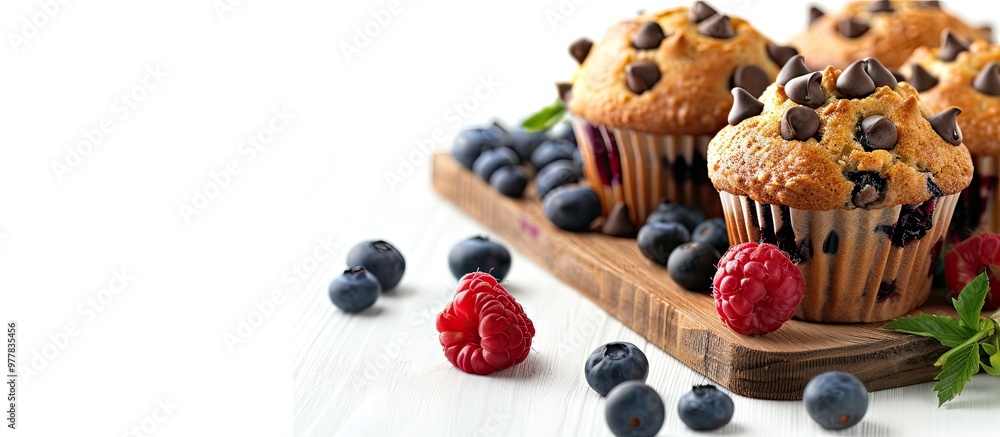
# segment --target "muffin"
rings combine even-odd
[[[734,86],[740,86],[758,95],[772,82],[781,65],[796,52],[791,48],[775,45],[744,20],[720,14],[702,1],[693,6],[643,14],[617,23],[596,43],[581,39],[571,46],[570,53],[581,63],[570,88],[565,90],[588,182],[601,199],[604,214],[625,215],[635,226],[641,226],[662,201],[698,206],[709,216],[721,216],[721,205],[707,175],[705,158],[708,141],[724,126],[733,100],[729,91]]]
[[[807,30],[794,40],[797,47],[812,68],[822,68],[829,65],[842,69],[858,59],[876,57],[888,68],[896,68],[902,65],[914,50],[922,46],[935,47],[939,45],[938,35],[945,29],[952,29],[960,38],[985,39],[989,37],[985,29],[973,28],[941,9],[939,1],[888,1],[852,1],[835,13],[825,14],[813,7],[811,14],[811,22]]]
[[[941,49],[919,48],[904,67],[909,83],[920,92],[922,100],[935,112],[954,106],[963,109],[960,122],[965,144],[971,153],[975,168],[970,186],[960,194],[957,206],[950,226],[949,243],[956,243],[978,232],[1000,232],[1000,204],[996,200],[997,176],[1000,172],[1000,46],[980,41],[969,44],[953,37],[947,37],[950,43]]]
[[[956,121],[957,110],[951,108],[935,115],[920,102],[917,91],[908,83],[898,83],[890,71],[873,58],[855,62],[843,71],[828,66],[823,72],[810,72],[798,55],[780,71],[778,83],[771,85],[759,100],[739,89],[728,125],[711,141],[708,152],[709,177],[720,192],[731,244],[753,241],[775,244],[790,256],[802,273],[807,291],[795,317],[814,322],[879,322],[898,317],[921,305],[927,299],[937,258],[960,191],[970,184],[972,163]]]

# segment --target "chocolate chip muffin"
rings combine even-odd
[[[718,196],[707,177],[705,155],[709,140],[725,123],[733,100],[729,91],[735,85],[759,96],[787,59],[796,53],[794,49],[774,44],[758,32],[745,20],[720,13],[704,2],[697,2],[690,8],[677,8],[655,13],[646,13],[620,22],[610,28],[598,43],[580,39],[570,47],[570,52],[581,65],[569,89],[564,88],[584,162],[584,169],[589,182],[602,199],[604,213],[625,214],[634,225],[640,226],[662,201],[699,206],[708,216],[722,216]]]
[[[858,61],[841,71],[829,66],[822,72],[809,70],[801,56],[794,56],[759,100],[739,87],[733,90],[736,100],[727,126],[712,140],[708,152],[708,175],[720,193],[732,245],[753,240],[775,244],[789,255],[803,274],[807,291],[795,317],[818,322],[881,322],[904,314],[921,305],[928,298],[937,258],[960,191],[970,183],[973,166],[955,117],[961,112],[953,107],[934,114],[920,102],[917,91],[908,83],[898,83],[893,74],[874,57]]]
[[[985,39],[989,37],[985,29],[973,28],[941,9],[940,1],[894,1],[883,0],[879,1],[852,1],[835,13],[825,14],[813,6],[810,14],[811,22],[806,31],[794,39],[796,46],[815,69],[829,65],[843,69],[856,60],[869,57],[877,57],[887,68],[896,68],[903,64],[913,51],[922,46],[937,47],[939,43],[938,36],[943,30],[949,28],[962,38]]]
[[[950,227],[949,242],[956,243],[978,232],[1000,232],[1000,204],[997,200],[998,175],[1000,171],[1000,46],[981,41],[969,43],[946,31],[942,48],[923,48],[916,50],[904,68],[908,82],[920,92],[922,100],[933,110],[942,110],[954,106],[962,109],[961,124],[965,144],[972,155],[975,168],[970,186],[961,193]]]

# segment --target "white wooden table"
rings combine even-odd
[[[448,364],[437,340],[434,320],[454,291],[456,283],[448,271],[446,256],[453,242],[488,231],[432,192],[430,185],[414,182],[407,192],[394,197],[392,209],[406,210],[405,220],[369,219],[370,225],[352,229],[341,242],[347,247],[363,238],[384,237],[397,245],[407,258],[407,270],[399,289],[382,296],[373,309],[359,315],[345,315],[330,304],[325,292],[326,281],[343,271],[343,253],[297,297],[294,319],[295,435],[326,435],[555,436],[611,435],[603,418],[604,400],[590,389],[583,377],[583,362],[590,352],[603,343],[620,340],[633,342],[645,352],[651,364],[647,382],[662,395],[669,414],[660,435],[705,435],[688,430],[676,415],[676,402],[692,385],[712,382],[650,344],[573,290],[514,251],[513,267],[504,284],[524,307],[538,330],[528,359],[516,367],[488,376],[467,375]],[[715,433],[721,435],[859,435],[870,436],[965,435],[994,429],[1000,413],[1000,378],[976,375],[960,397],[939,409],[929,383],[872,393],[868,414],[858,426],[840,433],[825,431],[812,421],[799,401],[766,401],[734,396],[736,411],[731,423]]]

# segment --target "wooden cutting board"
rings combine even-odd
[[[440,194],[492,230],[504,241],[512,245],[648,340],[687,365],[735,393],[755,398],[785,400],[801,399],[806,382],[819,373],[836,370],[855,374],[872,391],[931,381],[938,371],[932,364],[945,349],[933,339],[897,334],[880,329],[878,324],[820,324],[791,320],[777,331],[763,336],[743,336],[732,331],[720,321],[710,294],[689,292],[673,282],[663,267],[651,263],[639,253],[635,240],[609,237],[598,233],[571,233],[558,229],[547,220],[537,198],[511,199],[504,197],[463,167],[447,153],[438,153],[433,161],[433,185]],[[942,304],[926,305],[916,310],[941,315],[954,313],[943,296],[935,293],[930,300]]]

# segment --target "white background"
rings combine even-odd
[[[66,1],[53,15],[33,0],[0,2],[0,29],[5,35],[0,61],[0,321],[18,320],[21,380],[18,431],[4,430],[3,435],[120,435],[143,423],[157,435],[290,435],[294,420],[299,434],[413,433],[498,434],[550,433],[607,434],[596,397],[581,386],[578,369],[588,351],[607,340],[630,339],[646,349],[654,368],[650,379],[671,407],[684,386],[705,381],[650,345],[517,254],[509,282],[540,327],[532,368],[549,376],[539,380],[474,379],[445,367],[423,319],[450,284],[444,256],[452,242],[486,231],[432,194],[418,143],[440,129],[446,138],[434,146],[444,150],[458,126],[501,117],[513,121],[554,99],[552,82],[567,79],[575,66],[565,47],[580,35],[596,38],[617,18],[682,2],[554,0],[506,2],[402,0],[388,23],[349,57],[343,50],[389,1],[325,2],[245,0],[223,1]],[[898,436],[908,429],[980,428],[997,414],[997,383],[979,376],[953,408],[936,410],[929,384],[874,394],[868,425],[853,431]],[[409,269],[400,294],[379,301],[377,317],[349,318],[329,307],[324,286],[343,266],[343,248],[370,236],[395,241],[408,257]],[[775,40],[784,41],[805,25],[805,6],[795,1],[713,1],[719,9],[748,18]],[[740,400],[730,433],[759,434],[778,422],[786,433],[819,433],[797,404]],[[339,384],[379,358],[379,345],[391,342],[411,321],[417,328],[393,371],[380,374],[370,393],[346,393]],[[945,4],[967,17],[995,17],[1000,10],[993,2],[952,1]],[[476,109],[460,116],[452,107],[473,98],[481,81],[498,82],[497,90],[472,101]],[[559,338],[581,322],[597,326],[559,352]],[[484,404],[496,402],[505,425],[484,427]],[[117,294],[103,290],[122,268],[130,280]],[[251,157],[243,142],[259,133],[269,140]],[[229,164],[240,168],[219,190],[210,187]],[[195,216],[181,213],[206,189],[212,198],[198,204]],[[108,132],[90,149],[79,144],[103,126]],[[429,389],[438,396],[419,406],[407,399]],[[293,402],[293,358],[299,365],[300,397]],[[418,384],[422,371],[434,371],[439,385]],[[272,123],[275,111],[292,115],[286,128]],[[668,416],[667,433],[686,432],[674,416]],[[386,173],[403,171],[402,182],[387,184]],[[420,161],[410,173],[400,164],[412,156]],[[125,114],[122,94],[139,98]],[[33,31],[23,23],[34,18],[41,25]],[[78,160],[66,156],[74,149],[87,155]],[[548,397],[537,398],[540,380]],[[99,312],[87,302],[102,299]],[[269,136],[269,122],[282,131]],[[162,80],[145,77],[158,69]],[[167,415],[157,405],[173,405]]]

